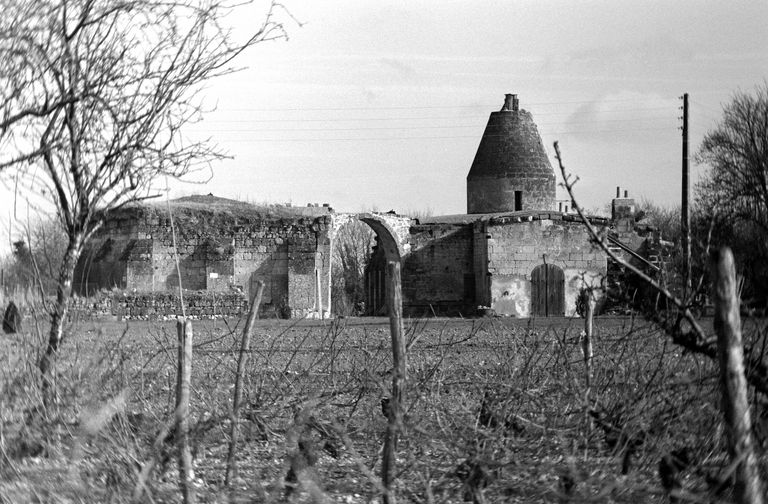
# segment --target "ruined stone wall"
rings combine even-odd
[[[491,306],[498,314],[525,317],[531,314],[531,274],[534,268],[542,264],[554,264],[563,270],[565,278],[565,314],[569,316],[576,314],[576,299],[581,289],[586,285],[600,286],[607,271],[607,261],[605,255],[589,241],[588,232],[581,222],[563,220],[559,214],[551,214],[550,218],[526,220],[515,222],[512,218],[492,219],[487,226],[487,260],[490,277],[490,292]]]
[[[88,247],[83,253],[75,270],[73,285],[75,292],[84,295],[90,295],[101,289],[125,289],[129,280],[136,281],[134,272],[129,272],[129,264],[136,263],[136,270],[141,271],[140,263],[152,260],[147,255],[147,242],[142,239],[146,237],[143,232],[140,238],[140,223],[132,217],[118,214],[104,224],[100,231],[91,241]]]
[[[405,257],[402,269],[402,281],[404,312],[414,316],[428,316],[433,314],[448,315],[468,314],[473,313],[475,301],[475,281],[473,257],[473,229],[471,224],[432,224],[412,226],[410,232],[410,254]]]
[[[274,217],[228,211],[207,211],[199,209],[177,208],[173,210],[182,287],[189,291],[228,292],[242,292],[249,300],[255,292],[257,281],[262,280],[265,284],[261,312],[284,317],[305,315],[316,310],[317,298],[316,280],[319,276],[322,307],[328,307],[328,281],[330,264],[328,232],[330,216]],[[141,293],[157,293],[174,292],[179,284],[170,219],[164,209],[153,207],[132,207],[126,214],[113,215],[86,255],[90,258],[78,265],[78,275],[84,281],[76,281],[76,291],[82,294],[91,293],[100,288],[114,288]]]

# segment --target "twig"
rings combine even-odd
[[[177,246],[174,221],[169,198],[170,191],[169,188],[166,194],[169,219],[171,230],[172,243],[174,258],[178,279],[178,287],[180,304],[182,317],[186,320],[181,274],[180,263]]]
[[[673,342],[693,352],[702,354],[714,359],[717,354],[715,338],[708,338],[687,305],[668,290],[650,277],[645,273],[616,255],[599,235],[577,202],[572,188],[579,179],[567,173],[561,158],[558,142],[554,142],[554,148],[565,188],[573,202],[573,207],[579,215],[593,240],[603,251],[610,258],[639,277],[643,282],[657,291],[660,295],[673,304],[680,312],[674,328],[664,327],[672,338]],[[749,373],[747,377],[751,385],[764,394],[768,394],[768,366],[760,359],[748,359],[748,365]],[[665,326],[661,313],[647,313],[644,314],[663,327]],[[679,324],[684,318],[690,326],[692,332],[683,332]]]
[[[264,282],[258,279],[256,293],[252,302],[247,321],[243,332],[238,360],[233,403],[231,421],[230,439],[225,478],[225,486],[229,487],[231,481],[237,474],[237,469],[235,457],[238,434],[238,429],[239,411],[241,406],[242,396],[242,383],[250,349],[250,344],[253,327],[258,316],[258,312],[261,301],[264,288]]]

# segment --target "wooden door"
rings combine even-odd
[[[565,314],[564,283],[564,274],[562,269],[552,264],[543,264],[538,266],[532,271],[531,280],[532,284],[531,291],[531,314],[537,316],[561,316]]]

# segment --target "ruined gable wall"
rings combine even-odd
[[[410,253],[403,260],[402,280],[404,311],[415,316],[432,315],[432,312],[443,315],[469,314],[473,309],[475,284],[473,263],[472,230],[471,224],[431,224],[412,226],[410,230]]]
[[[565,314],[569,316],[576,314],[576,299],[585,282],[591,285],[599,285],[607,270],[607,262],[604,254],[590,243],[587,230],[581,222],[564,221],[556,218],[517,222],[510,219],[489,222],[487,228],[487,241],[488,271],[491,275],[490,295],[492,308],[499,314],[528,317],[531,309],[531,273],[536,266],[546,263],[554,264],[563,270],[565,277]]]

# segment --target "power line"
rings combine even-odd
[[[230,128],[200,128],[206,132],[288,132],[317,131],[353,131],[376,130],[405,130],[477,128],[478,124],[460,124],[458,125],[437,125],[393,126],[365,126],[338,128],[243,128],[236,129]],[[592,124],[617,123],[631,123],[645,121],[655,121],[668,119],[673,120],[674,116],[659,116],[657,117],[627,119],[607,119],[587,121],[568,121],[542,123],[537,123],[537,126],[545,126],[560,125],[565,122],[571,125],[583,124],[587,125]],[[503,125],[489,125],[485,128],[503,128]]]
[[[259,129],[205,129],[204,132],[209,133],[250,133],[293,132],[314,132],[337,131],[400,131],[419,130],[442,129],[456,129],[477,128],[477,125],[454,125],[450,126],[428,126],[394,127],[368,127],[346,128],[281,128]],[[568,123],[571,124],[601,124],[605,122],[633,122],[631,121],[596,121],[592,122],[588,122]],[[554,125],[559,123],[551,123]]]
[[[218,109],[221,110],[245,111],[260,112],[292,112],[299,111],[303,112],[316,111],[360,111],[383,110],[436,110],[459,109],[491,109],[498,108],[498,103],[493,104],[444,105],[428,106],[421,105],[409,106],[371,106],[349,107],[299,107],[277,108],[249,108],[239,107],[235,109]],[[634,102],[643,101],[636,98],[630,99],[594,100],[554,102],[526,102],[525,106],[543,106],[608,103]]]
[[[319,142],[374,141],[411,140],[430,140],[453,139],[479,139],[478,135],[457,135],[453,136],[408,136],[386,137],[369,137],[347,138],[282,138],[266,139],[262,138],[240,139],[227,139],[227,142],[239,143],[246,142],[250,143],[281,142]],[[612,133],[617,134],[629,132],[644,131],[674,131],[675,127],[663,127],[659,128],[641,128],[619,129],[589,130],[568,131],[554,132],[546,132],[546,136],[567,135],[579,134],[586,135],[600,133]]]
[[[269,122],[330,121],[349,121],[358,120],[362,121],[383,120],[395,120],[402,119],[406,120],[429,119],[448,119],[471,118],[486,118],[489,113],[478,113],[477,114],[456,116],[411,116],[389,117],[379,117],[373,118],[368,116],[348,118],[334,118],[330,119],[316,118],[298,118],[242,119],[231,120],[223,119],[206,119],[206,121],[215,122]],[[349,111],[368,110],[355,108],[343,109],[273,109],[265,110],[259,109],[237,108],[238,109],[218,108],[215,112],[249,112],[258,111],[265,112],[308,111],[329,111],[333,110],[342,111]],[[660,110],[670,110],[670,106],[658,107],[624,108],[606,110],[601,112],[607,113],[628,112],[636,112]],[[530,113],[534,116],[551,115],[572,115],[572,112],[564,112],[560,111],[552,112],[546,112],[539,111]],[[404,109],[419,109],[415,108],[405,107]]]

